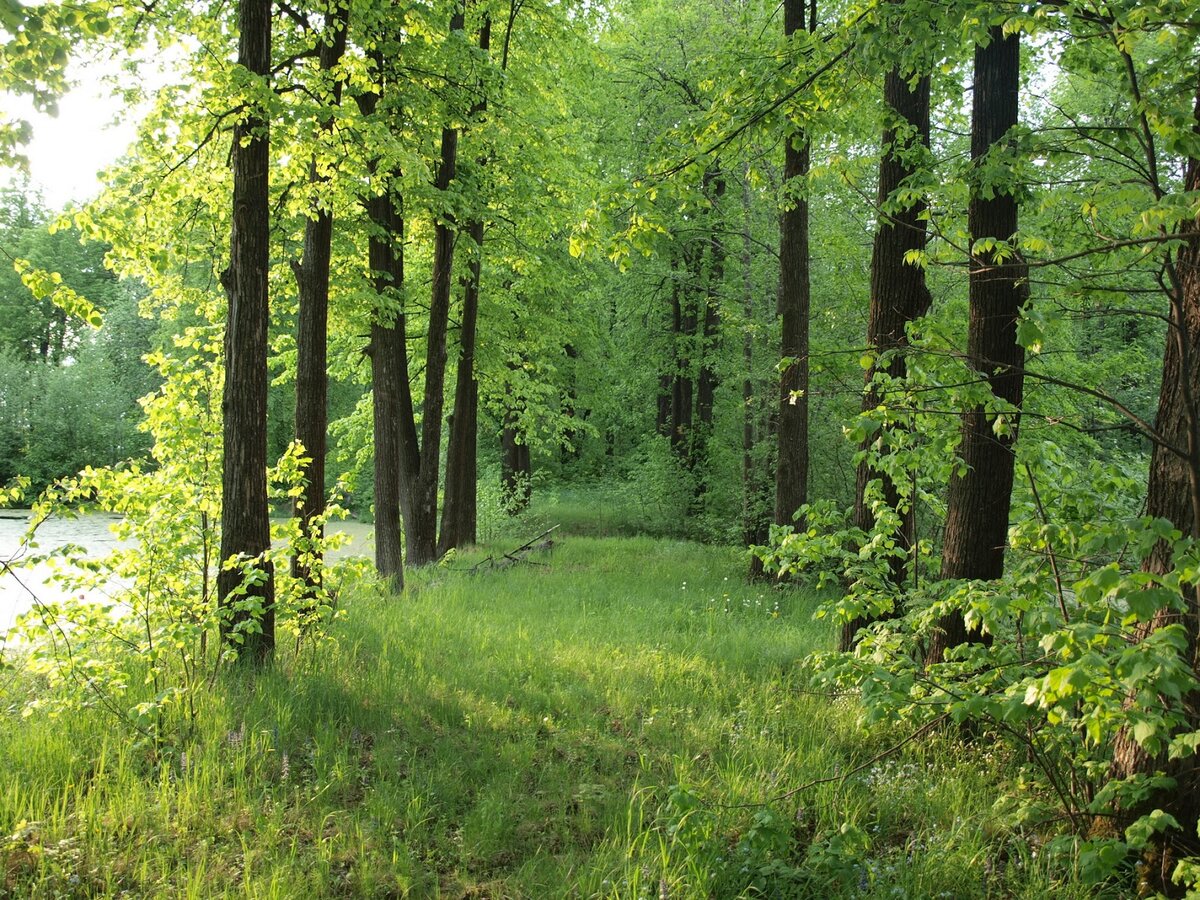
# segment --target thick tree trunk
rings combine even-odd
[[[413,479],[413,463],[417,455],[412,399],[408,376],[405,314],[402,309],[385,308],[376,312],[372,322],[369,352],[371,361],[374,455],[375,558],[377,572],[396,592],[403,591],[404,579],[400,522],[405,493],[404,479]],[[369,238],[369,262],[375,289],[380,298],[395,298],[403,284],[403,220],[398,201],[390,197],[390,186],[384,185],[381,194],[370,199],[367,211],[376,230]]]
[[[406,321],[402,300],[404,276],[403,238],[404,232],[402,201],[394,192],[402,174],[398,171],[380,178],[375,160],[369,164],[374,194],[365,202],[372,229],[368,239],[368,265],[378,300],[372,319],[368,354],[371,361],[374,461],[375,564],[379,577],[397,593],[404,589],[401,524],[402,513],[406,530],[410,525],[412,484],[416,477],[419,456],[408,367]],[[356,98],[363,117],[374,116],[380,94],[371,92]],[[383,71],[382,54],[374,53],[376,69]]]
[[[1160,441],[1152,449],[1146,504],[1146,515],[1168,519],[1185,537],[1200,538],[1200,359],[1196,355],[1200,345],[1200,232],[1200,217],[1180,229],[1189,234],[1174,261],[1166,263],[1170,306],[1158,410],[1154,426]],[[1155,791],[1141,805],[1120,811],[1117,825],[1124,827],[1137,817],[1158,808],[1176,817],[1183,830],[1154,845],[1155,852],[1142,861],[1153,868],[1146,874],[1152,886],[1166,895],[1183,893],[1170,879],[1180,856],[1197,855],[1196,837],[1200,808],[1200,771],[1196,757],[1173,759],[1151,756],[1123,730],[1115,742],[1112,778],[1121,779],[1162,771],[1176,781],[1172,789]],[[1164,608],[1138,630],[1139,640],[1168,625],[1182,625],[1188,641],[1187,658],[1194,673],[1200,673],[1200,594],[1194,589],[1188,592],[1186,614]],[[1174,565],[1170,545],[1159,542],[1142,568],[1157,575],[1169,572]],[[1200,159],[1187,159],[1184,188],[1190,192],[1200,191]],[[1200,698],[1192,694],[1180,701],[1193,729],[1200,725]],[[1200,137],[1200,89],[1198,85],[1194,131]]]
[[[324,511],[328,416],[327,333],[333,215],[330,198],[319,196],[329,179],[315,157],[310,168],[310,183],[316,196],[314,215],[306,220],[302,260],[293,266],[298,288],[297,361],[295,436],[311,461],[300,471],[306,482],[294,506],[294,516],[300,519],[301,532],[307,537],[323,538],[323,528],[314,522]],[[327,78],[340,61],[346,46],[348,3],[334,7],[328,26],[332,32],[328,40],[322,39],[319,54],[320,69]],[[315,571],[297,556],[292,559],[292,576],[304,582],[307,596],[315,596],[320,586],[319,565]],[[331,107],[340,105],[342,84],[338,79],[332,86]],[[333,127],[330,113],[322,120],[322,130],[327,132]],[[319,561],[320,543],[313,550]]]
[[[930,78],[922,77],[912,90],[899,69],[894,69],[885,76],[884,93],[885,105],[911,135],[908,139],[899,137],[895,125],[889,124],[883,131],[878,197],[880,224],[874,240],[871,268],[871,291],[867,341],[877,355],[907,348],[906,325],[927,312],[931,300],[922,267],[905,263],[905,254],[926,249],[925,199],[889,215],[883,211],[890,198],[915,172],[904,160],[907,149],[920,145],[928,147],[930,136]],[[885,502],[894,509],[899,508],[899,493],[893,481],[864,461],[858,465],[856,482],[855,525],[866,532],[873,529],[875,518],[864,496],[869,481],[881,479]],[[915,512],[910,502],[901,512],[902,525],[896,541],[906,555],[915,542]],[[862,618],[844,624],[839,647],[844,651],[853,649],[857,632],[871,620]],[[872,385],[878,370],[876,362],[868,371],[862,409],[867,413],[882,402]],[[892,378],[903,378],[907,370],[904,355],[897,353],[883,369]],[[906,573],[906,558],[892,557],[891,578],[897,586],[903,584]],[[865,450],[878,439],[878,433],[867,436],[861,449]]]
[[[226,371],[222,403],[224,446],[221,558],[262,556],[270,547],[266,476],[267,456],[267,386],[269,227],[269,125],[262,112],[252,106],[249,115],[234,128],[232,147],[233,207],[229,268],[221,275],[229,306],[224,346]],[[274,580],[271,564],[264,560],[256,565],[265,571],[265,578],[247,579],[239,568],[222,568],[218,576],[218,594],[223,613],[221,629],[225,641],[240,641],[242,658],[263,663],[273,651],[275,642]],[[240,0],[238,64],[260,78],[270,77],[271,7],[269,0]]]
[[[780,288],[777,311],[781,319],[780,353],[783,363],[779,383],[779,407],[777,427],[776,495],[775,522],[781,525],[794,524],[796,512],[807,502],[808,476],[808,424],[810,275],[808,199],[788,197],[781,215],[780,232]],[[797,131],[786,135],[784,175],[786,190],[803,192],[810,165],[810,143],[805,132]],[[788,36],[805,28],[805,6],[803,0],[784,0],[784,30]]]
[[[992,420],[978,407],[964,414],[959,454],[966,470],[950,479],[941,573],[944,579],[997,580],[1003,573],[1013,478],[1017,419],[1012,415],[1002,434],[997,434]],[[996,397],[1020,408],[1023,388],[1023,351],[1017,340],[1017,316],[1027,296],[1024,269],[1010,258],[1001,269],[993,252],[973,254],[969,276],[968,363],[986,379]],[[972,121],[972,159],[978,161],[1004,140],[1018,120],[1020,36],[1004,36],[1000,27],[992,27],[989,45],[976,47],[974,99]],[[972,243],[986,237],[1010,240],[1017,230],[1018,203],[1010,188],[990,189],[990,198],[976,186],[972,191],[968,213]],[[941,662],[947,649],[969,641],[988,641],[985,634],[968,632],[961,613],[943,617],[930,641],[929,662]]]

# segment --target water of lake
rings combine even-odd
[[[61,587],[45,582],[51,571],[45,564],[34,567],[18,569],[14,572],[0,571],[0,646],[17,617],[29,609],[35,601],[50,602],[63,599]],[[38,529],[38,552],[42,553],[69,543],[84,546],[90,556],[103,556],[119,544],[109,527],[119,520],[116,516],[104,514],[88,514],[75,519],[50,519]],[[20,542],[29,522],[29,510],[0,509],[0,560],[10,560],[20,550]],[[373,552],[373,529],[371,525],[352,521],[331,523],[329,530],[348,534],[350,539],[347,545],[331,554],[331,559],[355,555],[371,556]]]

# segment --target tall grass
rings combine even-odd
[[[349,598],[337,645],[314,657],[285,658],[257,678],[231,676],[206,697],[195,736],[177,747],[135,743],[98,710],[81,709],[54,720],[20,715],[30,681],[20,676],[0,680],[0,894],[24,897],[681,897],[862,897],[1085,896],[1031,841],[993,815],[991,807],[1017,764],[944,737],[917,743],[862,770],[764,806],[759,804],[811,781],[847,774],[903,736],[860,727],[854,700],[810,694],[801,666],[809,654],[828,645],[828,628],[811,622],[812,599],[799,591],[744,584],[740,553],[679,541],[566,535],[554,550],[504,570],[466,571],[491,551],[512,548],[527,535],[511,534],[498,546],[461,554],[447,566],[413,573],[406,597],[386,597],[366,587]]]

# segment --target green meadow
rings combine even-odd
[[[35,680],[19,665],[0,673],[0,895],[16,897],[416,897],[420,898],[1091,897],[1038,855],[1039,837],[1014,830],[993,807],[1002,792],[1019,791],[1020,760],[1002,758],[988,741],[933,735],[904,745],[905,732],[861,725],[856,699],[814,690],[805,660],[832,645],[831,626],[812,618],[816,598],[804,589],[745,583],[741,551],[661,538],[619,535],[619,516],[590,520],[583,504],[550,511],[571,526],[557,530],[555,546],[503,568],[478,564],[536,534],[541,523],[527,520],[439,567],[413,572],[406,595],[391,598],[366,585],[347,593],[333,644],[281,654],[272,668],[249,679],[229,673],[204,694],[193,731],[171,742],[138,742],[101,709],[82,709],[54,718],[21,713]]]

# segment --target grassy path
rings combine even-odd
[[[1068,886],[1049,882],[1029,845],[997,825],[990,810],[997,794],[988,752],[933,742],[770,806],[731,809],[852,768],[890,745],[899,735],[861,729],[853,701],[810,694],[798,664],[826,645],[828,628],[812,623],[810,597],[742,583],[743,560],[733,551],[665,540],[569,536],[536,564],[472,575],[446,568],[419,573],[406,598],[350,597],[337,645],[295,660],[252,683],[221,685],[201,714],[199,735],[184,748],[166,753],[132,744],[92,710],[51,721],[19,717],[14,679],[0,681],[0,896],[327,897],[580,898],[1084,896]],[[483,552],[452,564],[464,569]]]

